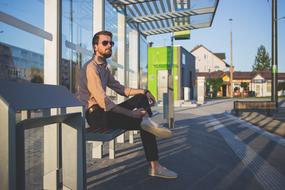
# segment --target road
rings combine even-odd
[[[104,190],[113,189],[117,190],[121,189],[128,190],[181,190],[234,189],[238,190],[267,189],[280,190],[285,188],[285,142],[284,138],[273,135],[247,123],[227,113],[232,107],[232,100],[216,100],[195,108],[177,108],[175,114],[175,129],[173,129],[174,136],[169,139],[159,139],[160,163],[179,173],[178,179],[170,180],[155,178],[147,176],[147,165],[138,135],[135,144],[131,144],[125,143],[118,146],[118,157],[114,160],[108,160],[107,155],[102,159],[88,159],[88,189]],[[163,123],[162,115],[160,114],[155,119]],[[159,107],[157,111],[162,111]]]

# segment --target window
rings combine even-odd
[[[79,75],[79,71],[82,65],[88,61],[91,57],[93,53],[91,42],[93,36],[92,31],[92,7],[92,1],[90,0],[80,1],[66,0],[62,2],[62,58],[60,68],[60,84],[65,86],[73,92],[75,92]]]
[[[0,22],[0,28],[3,28],[4,31],[0,39],[0,65],[6,65],[7,70],[0,69],[0,79],[11,80],[20,80],[31,81],[31,78],[34,78],[33,73],[28,73],[25,75],[19,73],[23,73],[27,70],[31,69],[32,65],[36,65],[40,72],[36,74],[43,80],[43,61],[41,62],[37,61],[32,55],[37,53],[43,57],[43,39],[40,39],[29,33],[14,28],[9,25],[4,24]],[[15,36],[20,36],[23,38],[20,40],[12,40],[18,37]],[[18,70],[18,73],[14,72]]]
[[[184,54],[182,54],[182,64],[185,65],[186,63],[186,55]]]
[[[271,92],[271,81],[267,81],[266,88],[267,92]]]

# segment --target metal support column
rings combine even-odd
[[[128,86],[126,79],[126,73],[128,69],[126,67],[126,8],[125,5],[121,11],[117,13],[118,15],[118,52],[117,57],[118,55],[118,64],[122,66],[120,69],[118,66],[118,79],[122,85]],[[120,143],[124,143],[125,139],[125,134],[123,134],[117,137],[117,142]],[[121,96],[118,96],[117,99],[119,104],[125,100],[125,97]]]
[[[121,11],[117,13],[118,17],[118,46],[117,48],[118,52],[117,57],[118,55],[118,64],[122,66],[121,68],[118,68],[118,79],[122,85],[127,85],[126,78],[126,74],[127,70],[126,65],[126,15],[125,10],[126,12],[125,6]],[[118,103],[119,103],[125,100],[125,98],[121,96],[119,96],[118,99]]]
[[[105,29],[105,0],[93,0],[93,34],[95,34],[97,32],[101,31]]]
[[[168,127],[170,128],[174,128],[174,96],[173,92],[174,88],[173,83],[173,73],[172,71],[173,67],[174,49],[173,44],[174,46],[174,37],[172,33],[171,40],[171,52],[170,61],[168,65],[168,86],[167,90],[168,96]]]
[[[61,36],[62,16],[61,12],[62,8],[62,1],[54,0],[45,1],[44,6],[45,31],[49,31],[52,35],[52,41],[46,40],[44,42],[44,83],[47,84],[59,85],[60,74],[59,70],[61,61],[61,41],[62,43]],[[44,128],[44,174],[43,187],[46,189],[54,189],[58,188],[61,165],[58,152],[59,152],[59,127],[54,124],[53,123],[54,127],[46,126]],[[58,115],[60,110],[52,108],[51,115]],[[49,13],[54,12],[54,15]]]
[[[272,90],[271,88],[272,93],[271,97],[271,101],[275,102],[277,107],[278,107],[278,92],[277,88],[278,82],[278,61],[277,38],[277,21],[278,23],[277,16],[277,0],[272,0]]]
[[[131,30],[133,31],[129,32],[129,69],[133,71],[133,72],[129,74],[129,87],[137,89],[138,88],[140,88],[139,78],[140,76],[140,67],[139,63],[140,57],[140,34],[138,30]],[[134,143],[134,131],[129,131],[129,143]]]
[[[230,80],[229,93],[230,97],[233,97],[233,54],[232,39],[232,19],[229,19],[231,26],[229,27],[231,27],[230,31],[231,29],[230,34]]]

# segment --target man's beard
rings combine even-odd
[[[112,56],[112,50],[107,51],[107,50],[101,55],[105,56],[103,57],[106,58],[106,59]]]

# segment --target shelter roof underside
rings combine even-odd
[[[151,35],[181,31],[186,30],[192,30],[202,28],[210,27],[212,24],[215,15],[219,0],[108,0],[110,4],[118,10],[123,11],[127,16],[126,20],[129,25],[133,27],[138,28],[142,34],[147,36]]]

